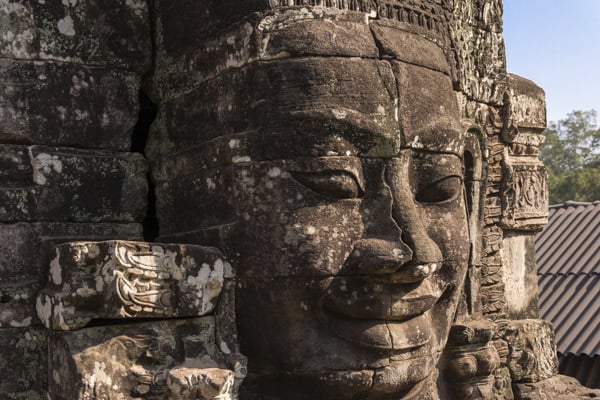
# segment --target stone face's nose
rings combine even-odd
[[[412,250],[402,241],[400,228],[392,216],[392,207],[393,199],[390,189],[386,183],[384,175],[385,169],[385,161],[378,161],[363,162],[363,173],[365,177],[365,193],[361,206],[360,212],[364,230],[362,236],[353,243],[353,248],[343,267],[342,275],[382,275],[394,273],[403,264],[409,261],[412,257]]]
[[[394,158],[388,161],[385,171],[385,180],[390,189],[392,196],[392,216],[402,231],[402,238],[412,251],[412,260],[397,272],[416,278],[424,278],[440,267],[443,260],[442,254],[438,246],[430,237],[425,226],[421,208],[416,202],[410,185],[409,162],[407,155],[402,155],[398,158]]]
[[[346,262],[344,267],[346,272],[350,274],[364,275],[375,274],[390,274],[396,272],[400,267],[412,258],[412,251],[406,244],[400,241],[392,241],[383,239],[371,238],[365,238],[355,242],[353,250]]]

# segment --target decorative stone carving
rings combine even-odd
[[[504,227],[512,229],[538,230],[547,223],[548,211],[548,194],[546,180],[546,171],[543,165],[536,165],[518,164],[506,163],[507,176],[504,181],[503,190],[503,214],[502,223]]]
[[[25,223],[21,222],[16,224],[0,224],[0,274],[2,278],[0,285],[0,328],[35,325],[40,325],[35,309],[35,300],[37,295],[47,278],[51,257],[55,257],[54,246],[62,242],[68,242],[74,240],[103,240],[119,238],[133,240],[141,240],[142,232],[141,225],[135,224],[79,223]]]
[[[494,326],[491,322],[481,320],[460,324],[453,325],[445,352],[445,371],[448,376],[448,389],[456,399],[491,399],[496,380],[493,374],[500,363],[500,359],[495,348],[491,344]]]
[[[168,245],[140,242],[109,241],[105,242],[73,242],[56,246],[56,255],[50,263],[49,281],[38,297],[36,306],[39,318],[50,329],[68,330],[82,328],[94,318],[116,319],[131,318],[163,318],[201,316],[213,311],[223,285],[225,269],[231,269],[217,249],[196,246]]]
[[[504,153],[502,200],[503,211],[502,226],[507,229],[524,230],[539,230],[547,224],[548,210],[548,198],[545,168],[538,158],[539,146],[544,142],[545,138],[542,134],[546,122],[544,92],[532,82],[514,75],[509,75],[509,90],[505,96],[503,113],[505,118],[501,138],[510,145]]]
[[[549,378],[558,373],[558,365],[555,340],[551,323],[542,320],[531,319],[527,320],[507,320],[499,323],[499,335],[506,343],[508,347],[507,362],[513,383],[518,382],[535,382]]]

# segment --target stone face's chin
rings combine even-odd
[[[434,368],[437,357],[429,355],[425,355],[408,360],[392,362],[388,365],[380,368],[357,370],[338,370],[280,374],[269,376],[263,375],[254,381],[249,377],[248,384],[257,386],[267,399],[278,398],[284,398],[288,400],[303,400],[321,398],[340,400],[348,400],[360,398],[367,398],[371,400],[386,400],[402,398],[412,398],[415,394],[423,395],[423,399],[428,399],[427,394],[435,391],[435,382],[436,372]]]

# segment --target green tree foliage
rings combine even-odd
[[[545,132],[546,140],[540,151],[540,157],[548,169],[548,182],[551,204],[563,203],[568,200],[579,201],[591,201],[600,200],[600,130],[597,124],[597,113],[593,110],[588,111],[574,111],[570,113],[563,119],[557,122],[551,122]]]

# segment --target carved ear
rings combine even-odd
[[[481,302],[479,291],[481,276],[480,270],[481,266],[483,218],[483,213],[485,197],[486,173],[486,159],[484,135],[481,129],[476,126],[469,126],[465,135],[464,169],[465,197],[467,208],[467,215],[469,227],[470,247],[469,265],[464,289],[467,313],[474,319],[478,319],[482,316]]]

